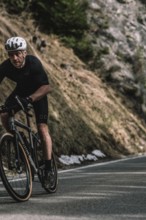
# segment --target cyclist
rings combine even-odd
[[[16,82],[16,86],[12,93],[8,96],[5,102],[7,106],[14,106],[16,103],[15,96],[18,95],[21,99],[22,103],[25,108],[31,103],[33,105],[37,126],[38,130],[42,143],[44,155],[45,164],[44,181],[44,186],[48,188],[53,181],[53,177],[51,169],[51,161],[52,145],[52,141],[48,131],[48,127],[47,123],[48,119],[48,104],[47,95],[51,90],[47,76],[47,75],[39,59],[35,56],[27,54],[27,44],[24,38],[18,36],[12,37],[7,40],[5,44],[5,48],[9,57],[4,62],[0,64],[0,83],[6,77],[10,79],[15,82]],[[8,122],[8,113],[2,113],[1,118],[2,124],[7,131],[9,131]]]

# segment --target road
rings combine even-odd
[[[0,183],[0,219],[11,220],[16,219],[22,220],[27,219],[44,220],[48,219],[49,220],[146,220],[146,156],[141,156],[141,157],[96,164],[89,166],[59,172],[59,187],[57,193],[49,195],[43,190],[38,182],[35,182],[33,186],[33,195],[29,201],[22,203],[17,203],[10,197]]]

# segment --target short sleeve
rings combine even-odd
[[[49,83],[49,82],[46,71],[45,71],[43,66],[42,65],[42,64],[39,59],[36,58],[33,63],[31,67],[32,68],[33,76],[34,81],[32,82],[35,82],[36,86],[39,87],[43,85],[48,85]]]
[[[2,63],[0,66],[0,84],[2,81],[5,77],[5,63]]]

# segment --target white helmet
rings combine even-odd
[[[25,50],[26,50],[27,46],[27,44],[25,40],[21,37],[11,37],[13,38],[9,38],[6,42],[5,44],[5,48],[8,52],[12,51]]]

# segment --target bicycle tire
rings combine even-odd
[[[20,143],[18,145],[20,156],[19,163],[19,167],[18,165],[16,155],[16,148],[13,135],[9,133],[5,133],[1,138],[0,143],[0,172],[1,178],[6,189],[10,196],[15,200],[19,202],[23,202],[28,200],[30,197],[32,193],[32,183],[31,170],[28,159],[24,150]]]
[[[38,141],[36,144],[36,142],[34,143],[35,149],[34,147],[35,151],[35,155],[36,163],[39,168],[38,177],[42,185],[42,187],[47,191],[45,192],[51,193],[55,193],[57,191],[58,185],[58,174],[56,161],[54,152],[52,152],[52,157],[51,164],[52,170],[54,177],[54,182],[53,186],[49,188],[45,188],[43,185],[43,172],[45,165],[44,166],[43,152],[42,147],[40,142],[40,140],[38,144]],[[38,138],[40,137],[38,136],[40,135],[36,134]]]

